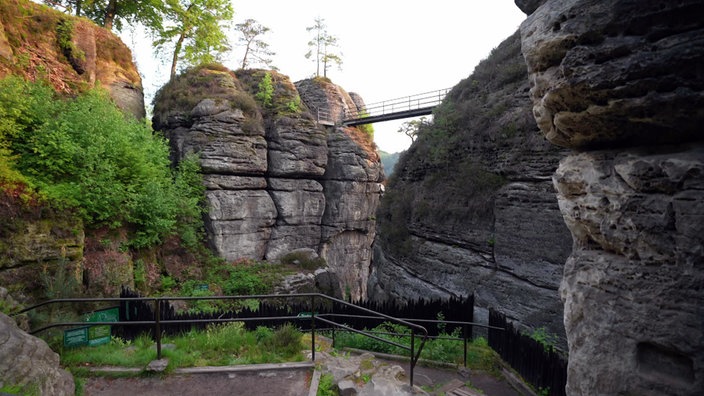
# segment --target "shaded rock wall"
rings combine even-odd
[[[365,296],[368,270],[375,230],[374,214],[378,205],[383,175],[378,155],[370,146],[369,138],[355,128],[324,127],[317,124],[307,108],[309,103],[354,103],[343,89],[323,80],[307,80],[294,85],[284,76],[274,72],[243,70],[235,74],[223,68],[213,66],[194,69],[179,77],[160,92],[156,100],[154,126],[165,132],[171,143],[174,160],[178,161],[190,153],[198,153],[203,170],[208,210],[206,225],[211,244],[218,255],[228,260],[243,258],[276,260],[293,251],[309,249],[319,254],[338,277],[340,290],[347,290],[355,297]],[[263,101],[259,85],[267,72],[273,78],[273,93],[269,103]]]
[[[704,111],[704,2],[692,0],[666,2],[547,0],[521,26],[523,52],[529,68],[534,114],[543,133],[552,143],[578,150],[562,160],[553,178],[562,214],[575,244],[566,264],[560,291],[565,304],[565,326],[569,343],[568,394],[698,395],[704,393],[704,219],[704,143],[701,127]]]
[[[373,298],[403,300],[421,297],[439,297],[475,295],[478,320],[486,320],[487,308],[497,308],[526,329],[542,327],[561,337],[561,343],[565,346],[561,304],[558,292],[564,262],[569,253],[572,241],[561,217],[550,178],[565,152],[552,146],[540,135],[532,115],[525,64],[520,51],[520,38],[517,32],[500,45],[475,70],[473,75],[458,84],[435,112],[433,124],[419,131],[418,139],[398,163],[387,187],[378,216],[379,229],[368,293]]]

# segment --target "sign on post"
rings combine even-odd
[[[64,331],[64,347],[95,346],[105,344],[111,341],[111,325],[88,325]],[[110,308],[91,312],[85,315],[85,322],[119,322],[119,307]]]

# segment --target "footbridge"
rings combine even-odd
[[[318,124],[334,125],[353,126],[393,120],[403,119],[431,114],[434,108],[440,104],[451,88],[443,89],[387,100],[366,105],[357,111],[346,111],[341,120],[334,120],[331,115],[321,110],[317,110]]]

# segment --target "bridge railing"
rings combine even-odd
[[[345,121],[367,117],[371,117],[416,110],[426,108],[434,107],[440,104],[451,88],[440,89],[442,90],[431,91],[409,96],[401,97],[365,105],[363,108],[356,111],[347,111],[344,116]]]

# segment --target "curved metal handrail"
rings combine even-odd
[[[63,322],[53,323],[30,331],[30,334],[35,334],[48,329],[58,327],[94,325],[154,325],[154,331],[157,347],[157,358],[161,359],[161,325],[166,324],[193,323],[216,323],[259,320],[307,320],[307,317],[293,316],[242,318],[212,319],[161,320],[160,315],[162,303],[172,300],[237,300],[252,299],[256,300],[277,299],[286,299],[306,297],[311,298],[311,357],[315,362],[315,320],[340,327],[349,328],[346,326],[315,315],[315,299],[318,298],[351,307],[355,309],[386,320],[403,325],[411,329],[411,342],[410,348],[361,331],[357,331],[366,336],[409,350],[411,359],[410,374],[410,383],[412,388],[414,379],[414,369],[419,359],[423,348],[428,338],[428,332],[426,328],[406,320],[397,318],[349,303],[349,302],[319,293],[299,293],[297,294],[277,294],[234,296],[215,296],[189,297],[181,296],[147,297],[77,298],[65,298],[48,300],[25,308],[12,314],[14,316],[25,313],[44,306],[61,303],[113,302],[132,301],[143,301],[154,302],[155,320],[145,321],[89,322]],[[416,354],[415,353],[415,330],[423,336]]]

